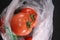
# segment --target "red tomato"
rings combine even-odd
[[[25,36],[31,33],[32,29],[32,27],[30,27],[30,21],[28,19],[28,15],[27,15],[23,13],[19,13],[15,15],[14,15],[11,20],[11,24],[10,22],[12,30],[17,36]]]
[[[32,37],[26,37],[25,40],[32,40]]]
[[[11,28],[14,33],[19,36],[25,36],[31,33],[32,30],[36,25],[37,14],[33,9],[29,8],[23,8],[20,12],[12,17],[10,24],[11,24]]]
[[[20,11],[22,12],[28,15],[29,15],[29,19],[31,22],[31,27],[35,27],[37,22],[36,23],[37,17],[37,13],[35,12],[36,11],[30,8],[24,8]]]

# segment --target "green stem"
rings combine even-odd
[[[32,15],[31,13],[30,18],[33,20],[35,20],[33,13]]]
[[[27,27],[30,28],[31,22],[27,21],[29,22],[26,22]]]

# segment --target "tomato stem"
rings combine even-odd
[[[30,16],[33,21],[35,20],[34,15],[32,13]]]
[[[26,22],[26,23],[29,29],[30,27],[31,22],[27,21],[29,22]]]

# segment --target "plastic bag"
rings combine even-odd
[[[35,28],[34,27],[32,34],[31,32],[32,40],[51,40],[53,31],[53,11],[54,7],[52,3],[52,0],[12,0],[12,1],[9,6],[5,8],[6,9],[2,12],[1,16],[3,17],[0,17],[5,19],[3,19],[4,25],[4,27],[6,31],[6,33],[2,34],[4,33],[1,33],[3,40],[25,40],[24,37],[16,38],[18,37],[14,34],[13,33],[10,26],[9,20],[11,20],[11,19],[14,14],[14,13],[16,10],[17,9],[22,8],[20,9],[25,8],[30,8],[34,9],[37,13],[38,17],[37,18],[37,24]]]

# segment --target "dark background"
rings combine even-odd
[[[58,0],[53,0],[54,8],[55,6],[54,11],[54,15],[53,20],[54,30],[52,40],[60,40],[60,21],[59,23],[60,19],[60,1]],[[0,0],[0,13],[3,11],[6,6],[8,6],[11,1],[12,0]],[[2,40],[1,36],[0,35],[0,40]]]

